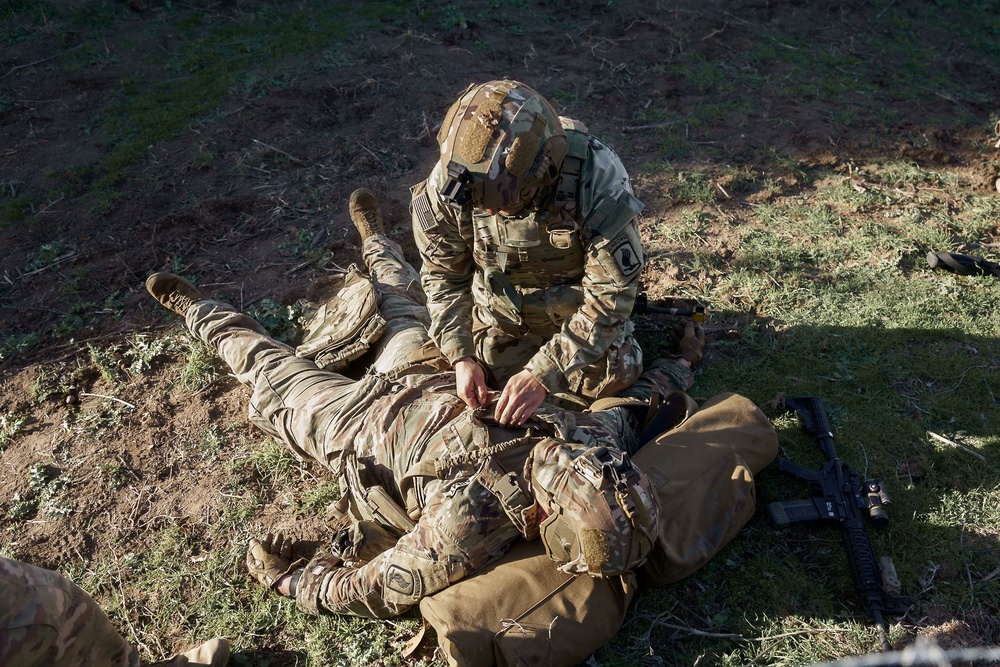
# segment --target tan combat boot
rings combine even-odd
[[[354,225],[360,233],[362,242],[372,235],[386,235],[379,201],[370,190],[362,188],[354,191],[351,195],[349,203],[350,216]]]
[[[192,283],[181,277],[167,272],[158,272],[150,276],[146,282],[146,289],[159,303],[168,309],[184,317],[189,307],[195,302],[206,299]]]
[[[230,646],[227,640],[220,638],[215,638],[185,652],[177,655],[168,660],[150,664],[149,667],[226,667],[230,654]]]

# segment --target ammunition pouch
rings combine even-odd
[[[369,521],[380,525],[396,533],[397,537],[409,532],[416,524],[399,502],[392,497],[385,488],[374,481],[364,462],[360,461],[352,450],[343,454],[341,459],[340,478],[342,489],[342,496],[335,506],[338,513],[352,522]]]

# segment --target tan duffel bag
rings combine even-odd
[[[771,423],[759,408],[747,398],[733,393],[724,393],[711,398],[674,428],[647,444],[632,457],[633,462],[647,475],[656,490],[660,507],[660,527],[658,539],[647,561],[639,570],[642,585],[664,585],[686,577],[702,566],[731,540],[753,516],[755,509],[755,489],[753,475],[774,460],[778,450],[777,435]]]
[[[571,575],[557,571],[557,564],[548,557],[540,540],[517,542],[505,557],[472,576],[420,601],[420,611],[426,622],[436,630],[440,646],[449,664],[455,667],[574,666],[611,639],[623,622],[627,608],[636,590],[634,575],[601,579],[583,575]]]

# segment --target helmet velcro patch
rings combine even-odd
[[[506,158],[505,165],[507,171],[517,178],[523,178],[537,156],[540,137],[529,132],[520,134],[516,137]]]
[[[595,529],[585,529],[582,531],[581,546],[584,560],[587,566],[588,572],[595,575],[599,575],[602,571],[606,563],[610,562],[610,552],[607,534],[603,530]]]
[[[501,101],[497,96],[488,98],[480,104],[462,138],[460,148],[460,153],[463,159],[470,163],[477,163],[483,160],[493,134],[502,114]]]
[[[517,178],[523,178],[536,159],[541,141],[541,136],[545,128],[545,120],[540,116],[536,116],[530,130],[517,135],[506,157],[505,166],[509,173]]]

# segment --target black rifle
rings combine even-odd
[[[685,317],[689,317],[696,322],[705,322],[712,313],[705,306],[699,305],[689,308],[684,308],[666,307],[650,304],[646,293],[639,293],[636,297],[633,311],[638,314],[655,313],[672,315]]]
[[[876,621],[884,650],[890,650],[884,614],[902,615],[909,608],[908,602],[885,591],[880,581],[879,568],[870,539],[866,531],[863,514],[867,514],[875,527],[880,529],[888,526],[888,515],[884,506],[890,501],[881,481],[868,480],[861,484],[857,472],[848,465],[841,462],[835,450],[832,431],[821,399],[816,397],[783,398],[783,408],[796,411],[806,431],[816,436],[827,461],[817,470],[811,470],[784,458],[778,460],[778,471],[797,477],[806,482],[812,496],[808,499],[769,503],[767,509],[770,519],[778,527],[818,521],[834,521],[839,523],[855,586],[866,610]],[[894,572],[886,574],[894,578]]]

